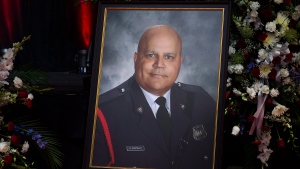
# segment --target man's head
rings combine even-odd
[[[182,60],[182,56],[181,54],[182,48],[182,44],[181,39],[177,32],[172,28],[168,26],[162,25],[158,25],[150,28],[145,31],[142,35],[139,42],[138,47],[138,51],[134,54],[135,76],[138,83],[142,88],[151,93],[158,96],[162,96],[164,94],[170,89],[177,78],[179,73]]]

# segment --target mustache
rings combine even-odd
[[[167,77],[167,73],[166,75],[163,70],[159,69],[156,69],[152,70],[148,73],[151,74],[156,75],[160,75],[166,77]]]

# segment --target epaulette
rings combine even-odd
[[[100,104],[114,99],[124,95],[129,89],[128,87],[128,83],[126,80],[125,82],[114,88],[104,93],[99,96],[99,100],[98,104]]]
[[[208,93],[200,86],[187,84],[179,82],[178,81],[175,85],[182,89],[182,90],[198,94]]]

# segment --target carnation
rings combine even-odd
[[[255,2],[251,1],[250,4],[250,8],[253,10],[258,10],[258,9],[260,6],[261,5],[257,2]]]
[[[284,78],[289,76],[289,71],[286,69],[280,69],[280,73],[281,77],[283,77]]]
[[[268,22],[265,27],[266,27],[266,30],[270,32],[274,32],[276,29],[276,23],[274,22]]]
[[[277,97],[279,95],[279,91],[276,89],[272,88],[270,92],[270,96],[273,97]]]

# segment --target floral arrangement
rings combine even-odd
[[[28,168],[35,167],[34,162],[28,162],[28,153],[37,150],[45,160],[50,168],[58,168],[62,166],[62,160],[63,154],[56,148],[60,144],[58,140],[52,136],[55,134],[48,130],[46,130],[38,120],[30,120],[30,121],[23,117],[8,119],[5,118],[12,113],[12,108],[24,105],[23,106],[29,110],[32,106],[32,100],[34,99],[33,92],[41,92],[51,90],[49,87],[42,88],[38,86],[38,84],[45,81],[45,79],[40,71],[33,69],[26,65],[22,67],[18,70],[14,70],[14,61],[17,54],[22,48],[23,43],[30,39],[30,36],[24,38],[21,42],[14,43],[12,48],[8,49],[4,55],[0,59],[0,168]]]
[[[235,0],[232,4],[232,20],[230,33],[229,54],[227,86],[226,101],[225,118],[236,119],[231,121],[233,126],[231,135],[247,135],[252,139],[251,144],[257,146],[256,158],[260,160],[264,167],[268,167],[268,160],[272,157],[272,153],[277,150],[286,148],[292,150],[295,154],[299,155],[299,146],[298,133],[300,121],[300,43],[299,39],[300,35],[300,6],[294,6],[290,0],[262,0],[258,1],[242,0]]]

